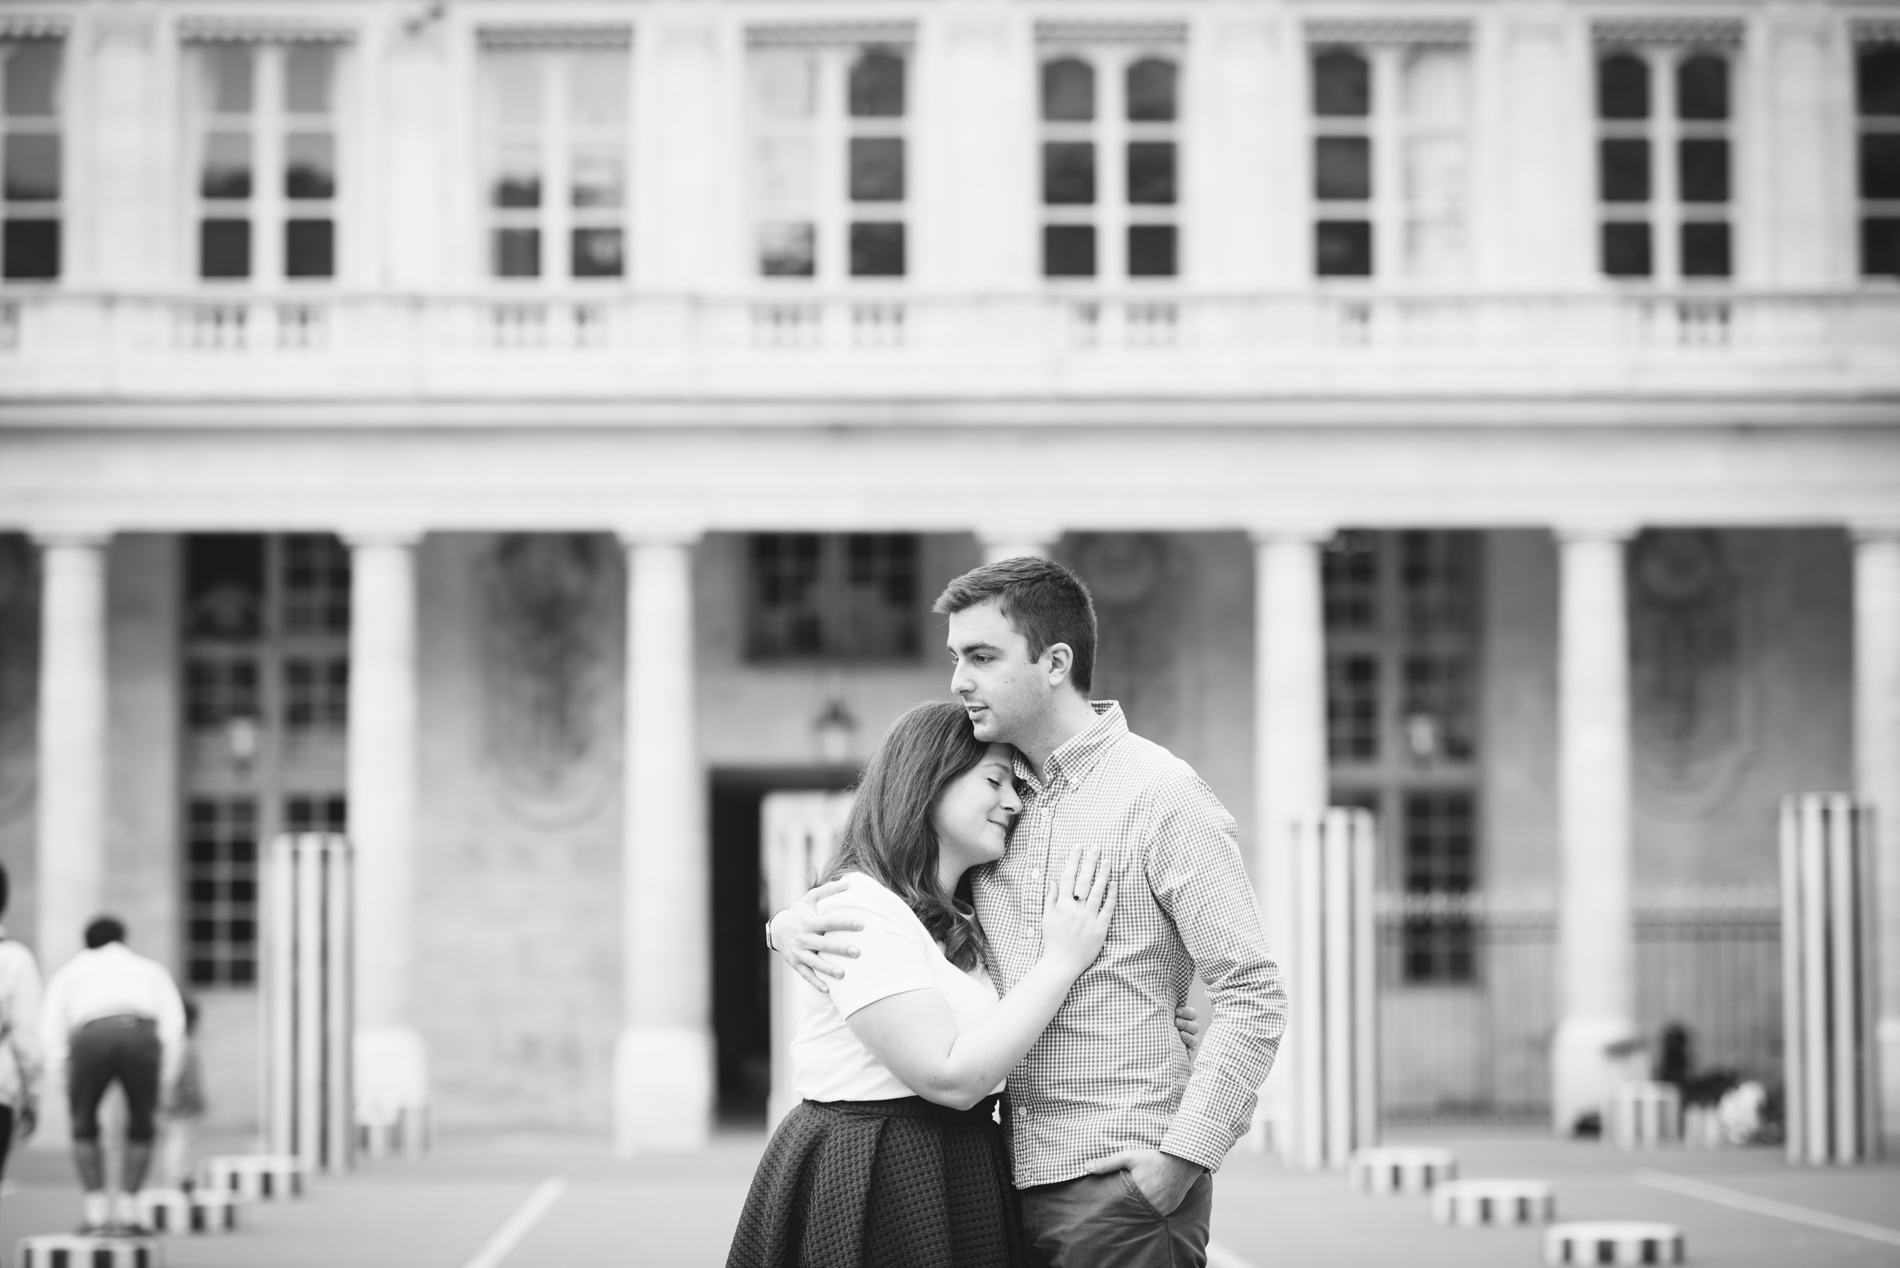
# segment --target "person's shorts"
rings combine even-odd
[[[115,1081],[123,1088],[128,1108],[127,1139],[136,1142],[151,1142],[156,1136],[155,1114],[159,1091],[161,1051],[154,1020],[136,1016],[114,1016],[93,1020],[78,1028],[71,1036],[67,1076],[72,1138],[76,1141],[95,1141],[99,1138],[98,1110],[103,1097]]]

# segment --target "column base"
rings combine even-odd
[[[703,1030],[683,1027],[631,1027],[622,1031],[616,1042],[614,1058],[614,1141],[616,1153],[624,1157],[642,1150],[702,1147],[709,1141],[714,1101],[714,1056],[711,1036]]]
[[[1552,1125],[1559,1137],[1573,1135],[1579,1122],[1586,1114],[1602,1115],[1614,1088],[1623,1081],[1647,1077],[1648,1055],[1632,1020],[1612,1017],[1576,1017],[1564,1019],[1557,1028],[1552,1044]]]
[[[406,1027],[359,1029],[354,1038],[353,1097],[357,1122],[378,1122],[395,1120],[404,1111],[428,1106],[428,1079],[426,1049],[420,1034]]]

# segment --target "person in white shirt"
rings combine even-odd
[[[123,923],[104,915],[86,927],[86,949],[55,972],[47,986],[41,1019],[41,1037],[49,1067],[64,1070],[70,1108],[74,1159],[84,1191],[84,1232],[141,1232],[136,1199],[150,1164],[156,1130],[156,1111],[163,1090],[171,1086],[183,1055],[186,1016],[178,989],[165,967],[126,948]],[[122,1192],[111,1202],[105,1188],[98,1110],[105,1093],[115,1081],[122,1087],[128,1109]]]
[[[24,1141],[34,1131],[43,1065],[40,1053],[38,1026],[42,982],[32,951],[0,929],[0,1176],[14,1141]],[[4,913],[10,895],[10,882],[5,867],[0,865],[0,913]]]

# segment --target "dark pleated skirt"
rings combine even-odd
[[[864,1102],[800,1102],[778,1127],[758,1167],[729,1253],[728,1268],[1024,1268],[1026,1262],[1017,1197],[1001,1128],[992,1119],[994,1097],[965,1112],[912,1098]]]

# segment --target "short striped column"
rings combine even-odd
[[[1685,1262],[1685,1240],[1680,1227],[1663,1223],[1602,1221],[1558,1224],[1548,1229],[1545,1236],[1545,1263],[1551,1265],[1645,1265],[1678,1264]]]
[[[1350,1159],[1349,1170],[1352,1185],[1360,1192],[1373,1195],[1420,1195],[1430,1193],[1438,1184],[1457,1178],[1457,1161],[1449,1150],[1436,1147],[1380,1146],[1356,1150]]]
[[[225,1195],[241,1200],[269,1201],[303,1196],[305,1168],[299,1159],[284,1155],[232,1155],[207,1159],[202,1166],[202,1187],[210,1193]]]
[[[1537,1180],[1487,1178],[1445,1181],[1432,1190],[1432,1208],[1435,1221],[1442,1225],[1464,1228],[1489,1227],[1509,1227],[1546,1224],[1554,1219],[1554,1192],[1549,1182]]]
[[[377,1160],[398,1157],[414,1159],[426,1156],[431,1142],[431,1125],[428,1106],[424,1105],[411,1105],[396,1108],[388,1112],[372,1114],[360,1108],[356,1123],[356,1149],[360,1156]]]
[[[218,1233],[234,1231],[238,1224],[237,1215],[238,1201],[226,1193],[200,1189],[190,1193],[169,1189],[145,1189],[138,1194],[137,1201],[142,1221],[155,1233]]]
[[[1605,1140],[1617,1147],[1628,1150],[1647,1149],[1678,1142],[1681,1138],[1681,1104],[1679,1090],[1672,1084],[1644,1081],[1632,1081],[1620,1085],[1613,1091],[1606,1118]]]
[[[81,1234],[55,1234],[27,1237],[18,1242],[17,1268],[162,1268],[163,1261],[158,1241],[149,1237],[98,1236]]]

